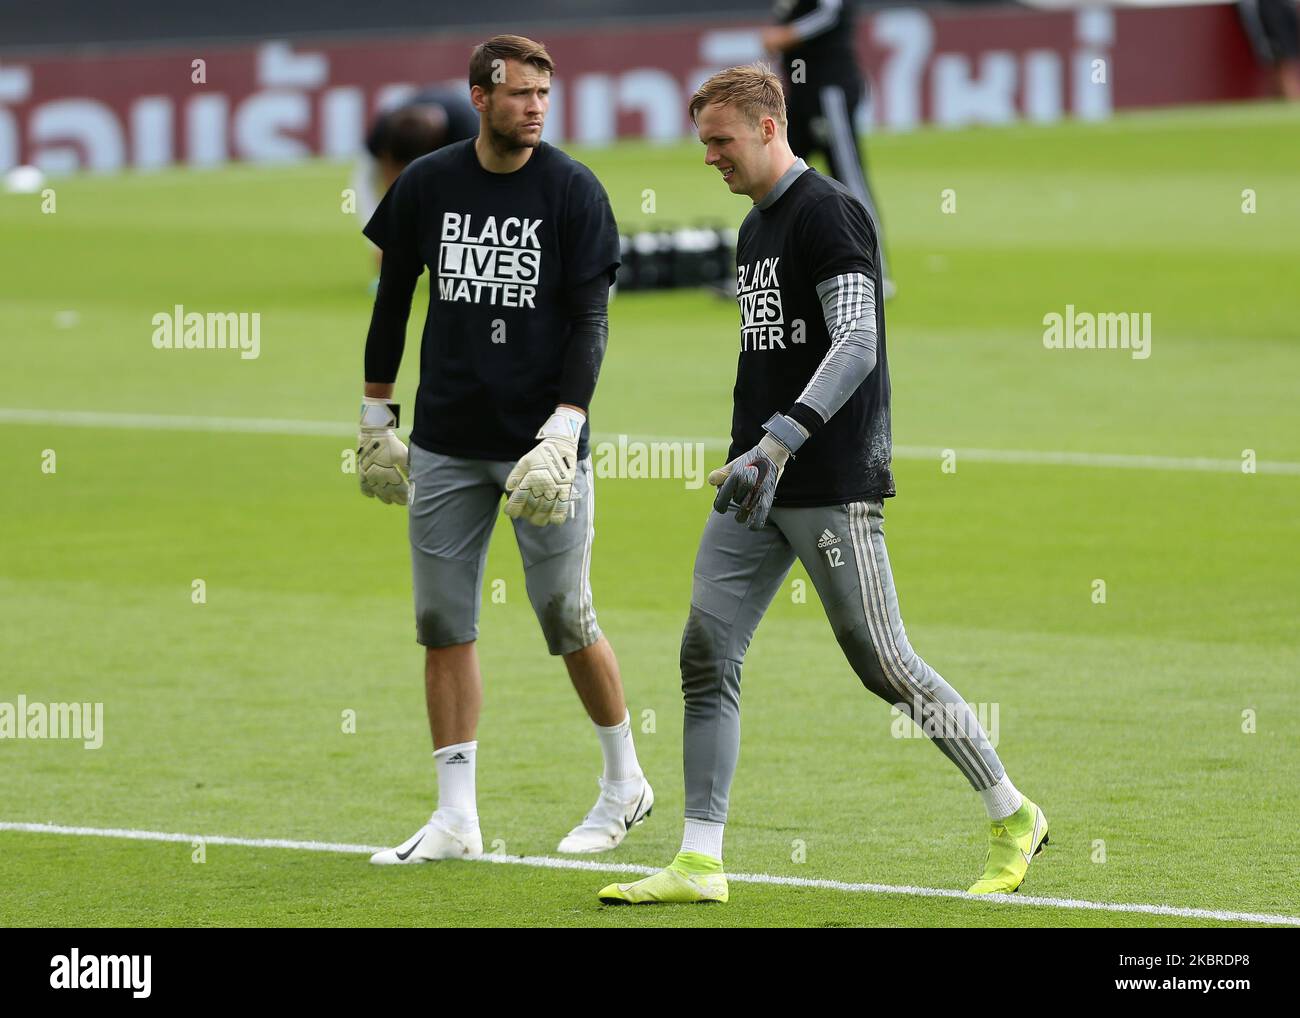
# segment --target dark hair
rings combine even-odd
[[[477,85],[490,92],[503,78],[505,61],[512,60],[527,63],[548,74],[554,74],[554,63],[543,44],[519,35],[498,35],[476,46],[472,52],[469,65],[469,83],[472,87]]]
[[[367,149],[376,159],[386,157],[403,166],[440,147],[445,135],[445,128],[428,105],[414,104],[393,110],[381,116],[373,126],[366,140]]]

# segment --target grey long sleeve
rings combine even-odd
[[[876,363],[876,296],[873,279],[861,273],[848,273],[824,281],[816,286],[830,339],[830,348],[789,413],[811,434],[835,414],[870,374]]]

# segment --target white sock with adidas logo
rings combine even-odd
[[[433,752],[438,785],[438,814],[455,828],[461,830],[477,826],[475,775],[477,741],[472,741],[439,748]]]

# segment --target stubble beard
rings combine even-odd
[[[500,130],[490,117],[488,126],[489,136],[489,142],[494,152],[502,156],[508,156],[526,149],[536,148],[540,142],[540,132],[537,139],[533,139],[526,136],[522,125],[514,128],[507,132]]]

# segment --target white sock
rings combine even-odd
[[[1023,798],[1005,773],[1000,781],[992,786],[979,792],[990,820],[1003,819],[1015,813],[1021,806]]]
[[[475,777],[477,741],[472,741],[443,747],[433,752],[438,785],[438,811],[454,828],[461,829],[477,826]]]
[[[723,857],[722,852],[725,823],[695,819],[687,817],[685,821],[684,834],[680,851],[693,851],[721,861]]]
[[[608,782],[631,781],[642,777],[630,730],[630,714],[625,712],[625,719],[617,725],[606,727],[594,724],[600,743],[604,760],[604,779]]]

